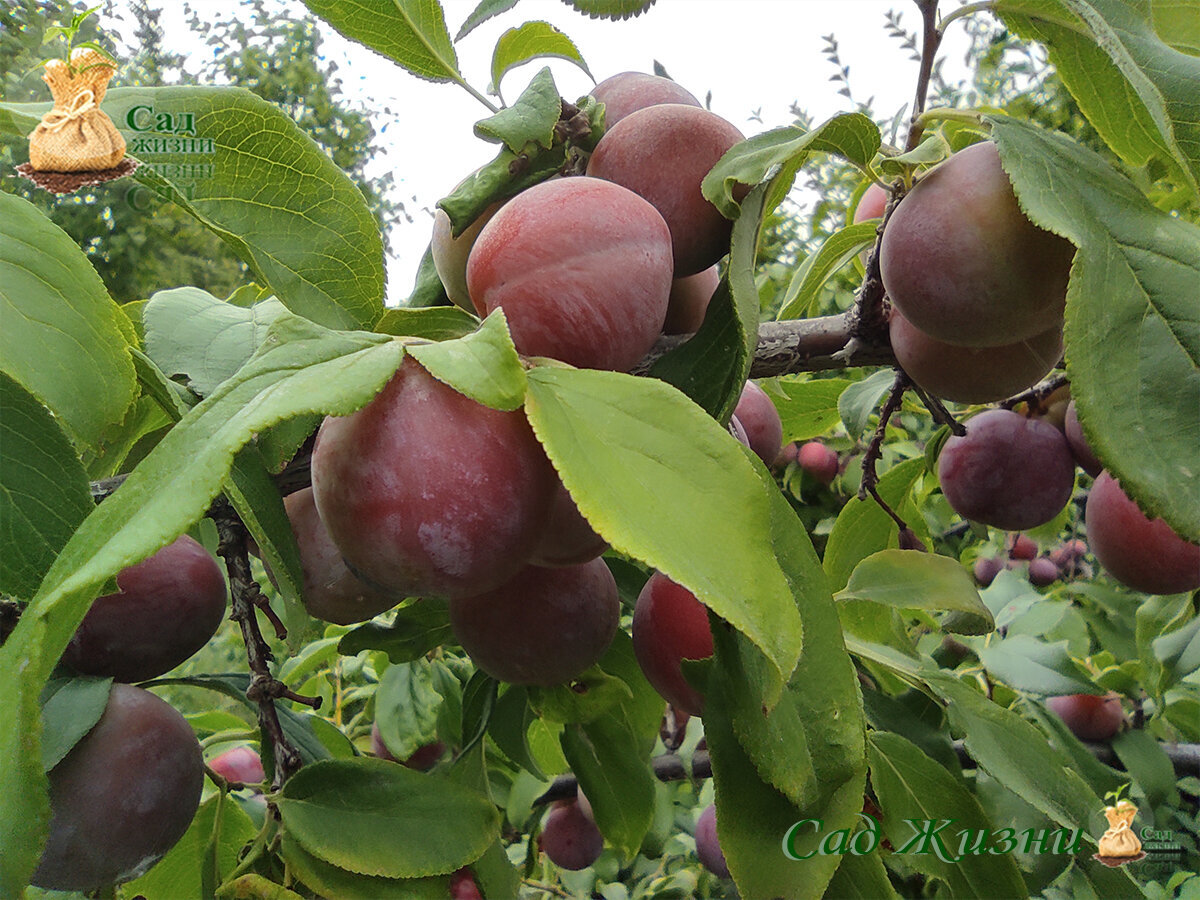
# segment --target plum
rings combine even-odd
[[[980,557],[975,562],[973,568],[973,574],[976,581],[979,585],[985,587],[991,584],[995,578],[1005,567],[1005,561],[996,557]]]
[[[603,837],[590,814],[578,800],[557,801],[546,818],[539,840],[541,849],[553,863],[561,868],[574,871],[583,869],[595,863],[603,849]]]
[[[1059,568],[1053,561],[1046,557],[1039,557],[1029,561],[1028,576],[1030,583],[1035,586],[1043,587],[1054,583],[1059,577]]]
[[[1102,471],[1103,465],[1092,450],[1084,434],[1078,418],[1075,402],[1071,400],[1067,405],[1063,423],[1063,430],[1076,462],[1086,473],[1094,477]]]
[[[828,485],[835,479],[839,471],[839,461],[836,452],[819,441],[810,441],[800,446],[797,452],[797,463],[801,469],[808,473],[816,480],[823,484]]]
[[[690,334],[698,331],[704,320],[708,306],[720,282],[719,270],[716,265],[695,274],[673,280],[663,332],[667,334]]]
[[[783,426],[778,412],[773,402],[763,389],[752,381],[746,381],[734,412],[746,435],[751,449],[768,467],[774,464],[782,449]]]
[[[502,203],[493,203],[485,208],[481,214],[457,237],[453,236],[451,220],[446,212],[439,208],[434,212],[434,223],[430,247],[434,266],[450,300],[459,307],[473,314],[482,312],[471,299],[467,283],[466,270],[470,253],[480,232],[500,207]]]
[[[1047,697],[1045,703],[1047,708],[1061,718],[1073,734],[1081,740],[1101,741],[1110,739],[1118,733],[1124,721],[1124,715],[1119,697],[1114,694],[1103,696],[1086,694]]]
[[[607,542],[593,530],[586,518],[581,513],[563,484],[559,482],[542,536],[530,560],[531,564],[541,566],[563,566],[576,565],[587,562],[603,554],[608,546]]]
[[[119,591],[96,599],[73,636],[63,656],[63,662],[82,674],[112,677],[121,682],[145,681],[165,673],[194,655],[216,632],[226,611],[226,586],[222,568],[203,546],[185,534],[150,557],[121,571],[115,578]]]
[[[719,878],[730,878],[731,874],[718,840],[715,804],[711,804],[704,809],[696,823],[695,837],[697,856],[704,867]]]
[[[629,71],[613,75],[596,85],[590,93],[597,101],[605,104],[605,125],[608,130],[631,113],[647,107],[665,104],[683,104],[700,108],[701,104],[691,93],[671,79],[649,74]]]
[[[251,785],[259,784],[265,780],[265,773],[259,753],[249,746],[242,745],[227,750],[207,762],[210,769],[228,781]]]
[[[704,696],[685,679],[682,670],[682,659],[698,660],[710,657],[713,652],[713,640],[706,607],[686,588],[676,583],[660,572],[655,572],[640,592],[636,603],[632,627],[632,640],[636,658],[648,681],[670,704],[688,715],[701,715]]]

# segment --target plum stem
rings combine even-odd
[[[887,426],[891,418],[900,407],[905,391],[911,387],[911,381],[902,369],[896,368],[894,380],[887,399],[880,411],[878,424],[865,453],[862,464],[862,479],[858,494],[859,500],[865,500],[868,495],[889,515],[902,531],[908,528],[907,524],[879,495],[876,488],[879,478],[876,467],[881,455]]]

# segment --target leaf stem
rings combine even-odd
[[[982,2],[971,3],[963,5],[941,18],[939,26],[939,30],[944,34],[947,26],[955,20],[980,12],[993,10],[995,5],[994,0],[982,0]]]
[[[473,97],[489,109],[492,114],[498,113],[502,109],[494,104],[484,95],[463,79],[460,77],[454,80],[462,87]]]

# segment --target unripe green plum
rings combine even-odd
[[[1010,397],[1034,385],[1054,367],[1062,355],[1062,333],[1061,324],[1043,333],[1015,343],[991,347],[963,347],[937,340],[916,328],[896,309],[892,309],[889,327],[891,344],[898,363],[919,387],[943,399],[966,403],[986,403]]]
[[[473,314],[481,312],[471,299],[466,278],[466,269],[469,255],[480,232],[502,204],[495,203],[488,206],[458,237],[454,237],[450,217],[440,208],[435,210],[431,246],[431,250],[434,266],[450,300],[456,305]]]
[[[286,497],[284,503],[299,548],[303,578],[302,597],[305,608],[314,618],[342,625],[364,622],[395,606],[403,597],[373,588],[352,573],[346,564],[341,552],[334,544],[318,513],[311,488],[305,488]]]
[[[673,280],[663,332],[667,334],[690,334],[698,331],[704,320],[708,306],[720,282],[719,268],[715,265],[696,274]]]
[[[89,892],[132,879],[147,871],[183,836],[199,805],[204,775],[201,749],[195,735],[183,716],[162,700],[141,688],[115,683],[101,719],[48,775],[51,812],[48,841],[32,878],[33,885],[53,890]]]
[[[1162,518],[1149,519],[1107,471],[1102,471],[1095,481],[1088,497],[1085,516],[1088,543],[1094,556],[1111,576],[1130,588],[1150,594],[1170,594],[1200,589],[1200,546],[1182,539]]]
[[[1115,695],[1101,696],[1086,694],[1047,697],[1045,702],[1048,709],[1060,717],[1075,736],[1081,740],[1102,741],[1111,739],[1118,733],[1124,721],[1124,715],[1119,697]]]
[[[591,94],[597,101],[605,104],[605,125],[608,130],[631,113],[647,107],[665,104],[682,104],[697,107],[703,106],[690,92],[669,78],[643,73],[630,71],[616,74],[602,81],[592,89]]]
[[[600,660],[609,645],[619,624],[620,602],[614,577],[601,558],[571,567],[527,566],[514,577],[493,590],[474,596],[456,599],[450,603],[450,620],[455,635],[477,667],[498,679],[514,684],[551,686],[570,681]]]
[[[594,821],[579,801],[571,800],[556,802],[545,821],[539,840],[542,850],[553,863],[561,868],[574,871],[581,870],[595,863],[603,850],[603,837]]]
[[[697,821],[694,835],[695,839],[697,855],[702,865],[709,871],[720,878],[730,878],[731,874],[717,836],[717,826],[715,805],[710,804],[701,814]]]
[[[1097,476],[1103,468],[1101,461],[1097,458],[1086,438],[1079,422],[1075,403],[1072,399],[1067,405],[1063,423],[1063,430],[1074,457],[1080,468],[1093,477]]]
[[[699,660],[713,655],[713,640],[706,607],[686,588],[674,582],[662,573],[655,572],[640,592],[635,608],[632,629],[632,640],[637,660],[648,681],[671,705],[690,715],[701,715],[704,697],[685,678],[682,671],[682,659]]]
[[[783,426],[778,412],[773,402],[764,390],[752,381],[746,381],[734,413],[744,430],[751,448],[767,466],[773,466],[780,453],[782,448]]]
[[[893,210],[882,240],[880,263],[883,283],[892,302],[915,327],[937,340],[957,345],[980,347],[1010,345],[1061,326],[1073,244],[1032,224],[1022,213],[1007,175],[1003,171],[995,143],[985,142],[963,149],[926,175]]]
[[[1028,419],[1008,410],[996,409],[981,413],[966,423],[966,435],[952,436],[945,443],[938,461],[938,477],[944,494],[951,507],[963,517],[1006,530],[1017,531],[1036,527],[1052,520],[1069,501],[1074,485],[1074,463],[1064,437],[1054,426],[1036,419]]]
[[[204,547],[186,534],[152,556],[118,574],[116,580],[119,592],[95,599],[63,655],[63,662],[77,671],[89,675],[112,677],[121,682],[143,681],[160,676],[194,655],[216,632],[226,611],[226,585],[221,567]]]
[[[744,138],[735,126],[715,114],[690,105],[668,104],[645,108],[629,114],[601,138],[588,163],[587,175],[621,184],[650,202],[663,216],[671,232],[675,278],[693,275],[713,265],[728,252],[732,224],[701,194],[701,181],[728,150]]]
[[[597,534],[580,511],[561,481],[556,491],[542,536],[530,559],[531,564],[539,566],[570,566],[585,563],[603,554],[608,547],[607,542]]]
[[[553,357],[579,367],[627,371],[643,358],[658,338],[665,318],[672,281],[671,236],[663,217],[645,200],[621,186],[595,178],[573,177],[544,182],[528,189],[507,202],[478,235],[466,268],[470,295],[484,316],[503,307],[516,348],[524,355]]]
[[[449,598],[475,595],[499,586],[518,572],[537,545],[558,479],[521,410],[506,412],[484,407],[434,378],[410,356],[405,358],[396,374],[370,403],[349,417],[327,418],[318,433],[311,464],[314,497],[319,515],[353,573],[380,590],[406,596],[437,595]]]

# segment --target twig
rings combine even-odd
[[[246,696],[258,705],[258,722],[262,734],[269,739],[273,750],[275,765],[272,789],[277,790],[302,764],[301,756],[284,735],[274,700],[281,698],[296,700],[318,709],[321,701],[298,697],[270,674],[269,664],[273,656],[260,631],[255,611],[259,606],[261,592],[251,573],[247,551],[247,531],[234,510],[226,502],[218,501],[210,513],[217,527],[219,540],[218,553],[224,560],[230,579],[233,609],[231,618],[239,624],[245,645],[252,680]]]
[[[1035,409],[1040,411],[1043,403],[1049,396],[1062,387],[1069,384],[1069,376],[1064,372],[1056,372],[1044,381],[1021,393],[1003,401],[1001,407],[1010,410],[1023,403],[1031,404]]]
[[[937,423],[947,426],[953,435],[962,436],[966,434],[965,426],[958,422],[939,398],[928,393],[914,382],[910,382],[910,388],[918,397]]]
[[[930,80],[942,36],[937,23],[937,0],[914,0],[921,14],[923,22],[923,36],[921,60],[905,151],[910,151],[920,144],[923,126],[919,118],[925,109]]]
[[[897,368],[892,388],[880,412],[878,424],[865,453],[862,464],[863,475],[858,494],[860,501],[870,495],[875,501],[897,524],[902,531],[908,528],[907,524],[879,495],[876,489],[878,478],[876,466],[881,455],[887,426],[892,416],[900,407],[905,392],[911,385],[910,379],[901,369]]]

